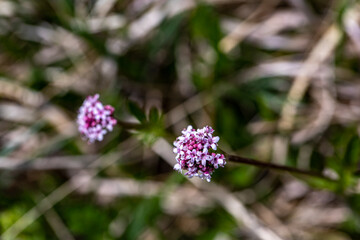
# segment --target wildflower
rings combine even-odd
[[[108,105],[104,106],[99,100],[99,94],[95,94],[94,96],[88,96],[83,103],[78,112],[77,121],[79,131],[85,139],[87,139],[90,144],[96,141],[102,141],[105,134],[113,130],[113,126],[117,124],[117,120],[113,117],[114,109],[112,106]]]
[[[205,179],[210,183],[211,175],[217,167],[222,167],[226,164],[224,155],[213,152],[217,149],[219,138],[218,136],[213,137],[212,135],[214,131],[210,126],[205,126],[204,128],[195,130],[191,125],[182,131],[182,135],[178,137],[174,143],[175,148],[173,150],[176,155],[177,153],[176,159],[177,163],[174,167],[174,169],[182,173],[183,169],[187,171],[184,175],[190,178],[194,176]]]

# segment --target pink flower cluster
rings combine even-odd
[[[217,149],[219,138],[218,136],[213,137],[212,135],[214,131],[211,127],[207,126],[201,129],[194,130],[191,125],[186,128],[182,132],[182,136],[179,136],[174,143],[175,148],[173,150],[176,155],[177,153],[176,159],[177,163],[174,167],[174,169],[182,173],[183,169],[187,171],[184,175],[190,178],[194,176],[204,179],[206,179],[209,183],[211,179],[211,175],[219,166],[222,167],[226,164],[224,154],[217,154],[211,151]]]
[[[99,94],[95,94],[94,96],[88,96],[83,103],[79,110],[77,118],[78,129],[85,139],[88,139],[88,143],[92,143],[96,141],[102,141],[105,134],[113,130],[113,126],[117,124],[117,120],[113,117],[114,109],[112,106],[108,105],[104,106],[99,100]]]

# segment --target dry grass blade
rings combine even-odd
[[[50,205],[50,209],[47,211],[45,210],[44,216],[45,218],[48,222],[50,226],[51,227],[58,238],[60,240],[75,240],[75,238],[62,220],[55,210],[54,211]],[[45,199],[46,199],[44,195],[42,194],[40,194],[41,197]],[[42,211],[40,208],[39,211]],[[50,203],[47,204],[51,205]]]
[[[357,52],[357,54],[360,54],[360,27],[359,23],[360,17],[360,5],[358,3],[348,10],[344,16],[343,21],[345,26],[345,30],[348,35],[353,43],[355,48]]]
[[[270,1],[262,1],[259,5],[254,12],[253,12],[243,21],[229,34],[221,40],[219,44],[220,48],[224,53],[228,53],[246,37],[258,29],[260,25],[258,24],[252,23],[252,20],[256,18],[260,15],[274,7],[278,4],[279,0],[272,0]]]
[[[320,108],[317,115],[313,121],[312,121],[305,127],[294,134],[291,141],[296,144],[300,144],[313,138],[321,133],[327,129],[331,122],[333,115],[335,111],[336,103],[334,93],[334,87],[332,83],[333,79],[328,79],[320,78],[320,86],[314,88],[313,96],[319,102]]]
[[[89,167],[90,163],[99,158],[99,156],[95,155],[85,155],[83,156],[69,156],[57,157],[37,158],[31,161],[25,159],[21,159],[2,157],[0,159],[0,169],[3,170],[31,171],[32,170],[43,170],[66,169],[83,169]],[[97,165],[92,167],[98,167]]]
[[[44,103],[45,101],[45,97],[40,93],[33,91],[11,81],[12,80],[6,80],[2,78],[0,78],[0,96],[17,101],[25,106],[38,107]]]
[[[282,131],[288,131],[292,129],[294,124],[294,120],[296,113],[298,105],[306,91],[309,85],[310,80],[315,73],[319,68],[331,55],[333,51],[339,42],[341,37],[341,32],[336,24],[332,24],[326,31],[319,41],[312,50],[302,66],[299,71],[288,94],[287,99],[283,107],[279,124],[279,129]]]

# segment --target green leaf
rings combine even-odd
[[[218,47],[218,43],[223,35],[221,31],[219,18],[213,7],[208,5],[199,4],[193,11],[192,14],[193,14],[190,22],[191,32],[194,38],[205,39],[212,45],[216,51]]]
[[[184,18],[184,14],[178,14],[171,18],[167,19],[165,19],[163,23],[159,26],[158,31],[150,42],[149,44],[150,52],[150,56],[154,56],[164,49],[171,47],[171,45],[176,43],[177,42],[179,38],[178,37],[181,32],[181,23],[183,22]]]
[[[152,123],[156,124],[160,119],[160,114],[158,109],[154,107],[150,109],[149,116],[149,122]]]
[[[352,169],[356,167],[359,160],[360,154],[360,140],[358,136],[357,135],[353,135],[355,136],[349,141],[344,158],[344,163],[345,167],[350,168]]]
[[[359,159],[360,149],[360,143],[359,138],[356,134],[352,134],[352,137],[351,134],[348,141],[344,140],[346,145],[344,145],[344,153],[340,169],[340,180],[339,191],[343,193],[347,189],[352,186],[356,183],[356,179],[354,177],[354,172],[356,169],[357,164]]]
[[[135,103],[131,101],[128,102],[128,107],[131,114],[138,119],[141,123],[145,123],[146,121],[146,116],[143,110]]]

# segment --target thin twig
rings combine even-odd
[[[301,169],[296,168],[272,163],[264,162],[248,158],[246,158],[238,156],[226,154],[226,158],[228,161],[245,164],[263,168],[280,170],[281,171],[286,171],[292,173],[300,174],[315,177],[320,178],[331,181],[335,181],[326,176],[319,172],[317,172]]]

